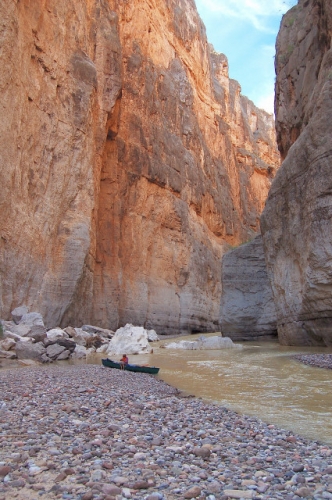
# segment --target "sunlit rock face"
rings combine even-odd
[[[332,202],[332,155],[331,123],[332,111],[332,58],[331,43],[332,21],[332,6],[330,1],[301,0],[298,5],[292,9],[284,16],[277,42],[276,68],[277,72],[276,95],[276,106],[278,145],[285,159],[273,183],[261,221],[268,270],[276,303],[279,339],[282,344],[295,345],[332,345],[332,245],[331,232]]]
[[[1,128],[0,141],[1,180],[0,215],[0,294],[1,316],[6,318],[14,307],[24,304],[42,314],[48,327],[90,323],[113,329],[128,322],[164,333],[218,330],[221,287],[220,259],[229,245],[241,242],[259,231],[259,219],[279,158],[275,145],[272,117],[260,110],[240,94],[240,84],[228,78],[227,57],[215,53],[207,41],[204,27],[191,0],[159,0],[126,2],[83,0],[50,2],[21,0],[0,6],[2,23],[0,59],[3,70],[0,75]]]
[[[220,321],[222,334],[236,341],[248,340],[273,339],[277,338],[276,313],[271,286],[267,275],[262,238],[259,234],[254,240],[235,249],[225,254],[222,260],[222,291]]]

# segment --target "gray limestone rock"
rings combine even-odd
[[[32,325],[28,334],[27,333],[27,337],[31,337],[32,338],[37,342],[42,342],[46,337],[46,329],[44,326],[40,325]]]
[[[37,312],[30,312],[32,313],[27,313],[22,316],[20,322],[20,326],[21,324],[25,325],[32,326],[38,325],[39,326],[44,326],[44,323],[43,318],[41,314]]]
[[[46,349],[46,353],[48,357],[54,360],[55,359],[62,353],[66,350],[65,347],[61,346],[57,344],[51,344],[53,345],[49,345]]]
[[[17,324],[21,321],[22,317],[23,316],[29,312],[29,310],[27,306],[23,305],[21,306],[16,308],[11,312],[11,316],[12,316],[14,322]]]
[[[16,325],[14,322],[10,321],[10,322],[5,321],[4,324],[5,330],[21,337],[27,337],[31,330],[31,328],[29,325],[21,324]]]
[[[15,359],[17,356],[14,351],[8,351],[1,349],[0,350],[0,358],[13,359]]]
[[[63,352],[59,354],[56,359],[59,360],[65,360],[69,358],[71,353],[70,351],[66,349],[67,350],[61,351]]]
[[[20,341],[16,343],[15,349],[18,359],[30,359],[35,360],[40,362],[44,362],[45,357],[46,353],[46,349],[43,344],[39,342],[34,344]]]
[[[298,5],[291,9],[283,18],[277,42],[276,68],[277,72],[276,95],[278,146],[285,159],[272,185],[261,220],[261,225],[268,271],[275,298],[279,341],[286,345],[332,345],[332,252],[331,229],[332,207],[332,145],[331,130],[332,108],[332,55],[331,42],[332,8],[330,0],[322,0],[319,10],[314,0],[300,0]]]
[[[276,323],[276,315],[271,286],[267,274],[262,241],[262,237],[258,236],[252,241],[225,254],[222,260],[222,280],[223,288],[221,302],[220,318],[222,334],[234,340],[252,340],[260,338],[273,337],[277,336]]]

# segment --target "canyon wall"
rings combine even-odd
[[[12,0],[8,5],[0,4],[0,58],[2,70],[0,77],[0,151],[1,183],[0,210],[0,317],[8,319],[12,308],[23,304],[42,313],[48,326],[91,323],[114,329],[129,322],[168,333],[218,330],[221,287],[220,260],[226,250],[258,233],[260,216],[271,182],[279,163],[272,117],[241,95],[240,84],[229,79],[227,57],[216,53],[208,43],[204,27],[191,0],[153,0],[116,2],[112,0],[34,0]]]
[[[261,221],[267,267],[275,299],[279,340],[282,344],[295,345],[332,345],[332,246],[331,229],[332,207],[332,141],[331,130],[332,108],[332,55],[331,44],[332,22],[332,6],[330,0],[301,0],[283,18],[277,41],[276,66],[277,77],[275,102],[277,126],[278,145],[284,161],[273,182]]]
[[[222,334],[230,338],[234,341],[259,340],[275,339],[277,336],[275,304],[269,279],[267,273],[262,240],[263,236],[259,235],[251,241],[232,250],[225,254],[222,259],[222,291],[220,321]]]

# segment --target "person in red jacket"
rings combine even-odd
[[[120,361],[121,367],[121,369],[125,369],[125,366],[128,365],[129,360],[128,359],[127,355],[125,354],[124,353]]]

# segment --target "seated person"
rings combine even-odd
[[[123,370],[127,364],[128,365],[129,360],[128,359],[127,355],[125,354],[124,353],[120,361],[121,367]]]

